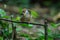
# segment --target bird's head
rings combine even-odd
[[[28,17],[29,16],[31,15],[31,11],[28,9],[24,8],[22,12],[23,15]]]

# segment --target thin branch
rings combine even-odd
[[[34,23],[23,22],[19,22],[10,20],[4,19],[0,19],[1,20],[7,21],[10,22],[19,23],[26,24],[30,24],[37,25],[44,26],[46,25]]]

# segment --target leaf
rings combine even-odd
[[[58,26],[60,25],[60,23],[57,23],[59,24],[55,24]]]
[[[20,7],[19,9],[20,15],[22,12],[22,7]]]
[[[21,24],[21,26],[25,27],[29,25],[27,24]]]
[[[22,27],[31,28],[34,26],[30,24],[20,24]]]
[[[48,29],[48,32],[51,33],[51,29]]]
[[[9,33],[12,33],[12,27],[9,27]]]
[[[51,23],[52,28],[53,27],[57,27],[57,26],[55,23]]]
[[[7,19],[11,17],[7,16],[3,16],[3,18],[7,18]]]
[[[0,37],[0,40],[3,40],[3,37]]]
[[[26,38],[26,40],[29,40],[29,38]]]
[[[28,27],[31,28],[34,26],[31,24],[29,24]]]
[[[29,35],[25,33],[20,33],[20,36],[25,37],[29,37]]]
[[[16,19],[16,21],[20,21],[20,16],[17,16]]]
[[[2,17],[6,16],[6,12],[2,9],[0,9],[0,16]]]
[[[37,12],[33,10],[31,10],[31,14],[33,18],[37,18],[39,16]]]
[[[44,30],[40,29],[38,29],[39,32],[43,34],[44,34]]]
[[[17,32],[22,30],[22,28],[21,27],[17,27],[16,30]]]

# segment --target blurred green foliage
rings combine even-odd
[[[3,37],[0,37],[0,40],[3,40]]]
[[[38,13],[36,11],[32,10],[31,9],[31,14],[33,18],[35,18],[39,17]]]
[[[25,5],[25,6],[30,4],[27,4],[29,2],[25,0],[16,0],[18,1],[14,0],[9,0],[7,3],[7,4],[12,5],[21,5],[19,4],[24,5]],[[48,40],[53,40],[52,36],[53,38],[55,36],[60,38],[60,34],[54,34],[54,36],[51,32],[51,29],[48,29]],[[51,6],[55,7],[53,6],[59,7],[60,6],[60,2],[56,3],[56,5],[55,5],[51,3],[53,2],[49,1],[50,2],[46,1],[42,3],[46,6]],[[44,40],[44,31],[42,30],[41,29],[40,33],[36,33],[39,35],[41,35],[35,39],[38,40]],[[9,19],[11,17],[7,16],[6,17],[6,12],[5,11],[0,9],[0,13],[2,17],[2,18],[6,18]],[[0,22],[0,26],[2,26],[5,30],[6,28],[9,29],[6,27],[9,27],[9,23],[5,22],[5,23],[1,21]],[[36,11],[32,10],[31,9],[31,14],[33,18],[35,18],[39,17],[38,13]],[[29,34],[21,33],[20,36],[28,38],[26,39],[29,40],[27,39],[32,40],[33,40],[30,36]],[[34,26],[31,24],[19,24],[20,26],[28,28],[32,28]],[[59,25],[60,25],[60,24],[51,23],[51,25],[54,29],[55,28]],[[16,16],[18,17],[11,19],[15,21],[20,21],[20,16]],[[56,9],[54,9],[50,11],[52,11],[52,13],[51,12],[52,17],[54,14],[53,13],[57,13],[57,11],[53,11],[54,10]],[[20,7],[19,6],[20,15],[22,13],[22,9],[24,8]],[[4,34],[9,35],[8,31],[5,31],[4,29]],[[10,34],[12,32],[12,28],[9,28]],[[0,40],[3,40],[3,37],[0,37]],[[18,31],[19,29],[15,29]],[[26,5],[24,4],[25,2],[26,4]],[[20,29],[21,31],[22,29],[23,28]],[[17,24],[16,23],[16,25],[17,25]]]
[[[6,12],[2,9],[0,9],[0,17],[2,17],[6,16]]]
[[[60,37],[59,35],[60,35],[60,34],[57,34],[57,35],[56,34],[54,35],[51,33],[51,29],[48,29],[48,40],[53,40],[53,37],[56,36],[56,37]],[[38,38],[36,38],[36,40],[44,40],[44,31],[42,30],[40,31],[40,33],[37,33],[38,35],[41,35]],[[20,26],[22,26],[22,27],[26,27],[26,28],[32,28],[33,26],[32,24],[19,24]],[[5,22],[0,21],[0,25],[5,28],[9,26],[9,24]],[[32,38],[30,38],[29,34],[25,34],[25,33],[20,34],[20,36],[22,36],[28,38],[29,40],[33,40]],[[57,26],[60,25],[60,24],[51,23],[51,27],[56,28]],[[16,18],[14,18],[12,20],[15,20],[16,21],[20,19],[18,15]],[[8,31],[5,31],[4,34],[9,35]],[[5,16],[5,18],[10,18],[9,16]],[[10,31],[12,30],[12,28],[9,28]],[[20,28],[19,29],[16,29],[18,31],[20,30]],[[16,23],[15,25],[17,25]],[[16,20],[15,19],[16,19]],[[22,30],[22,29],[21,29]],[[10,32],[11,33],[11,32]]]

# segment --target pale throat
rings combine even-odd
[[[30,17],[30,14],[28,10],[26,10],[24,15],[27,17]]]

